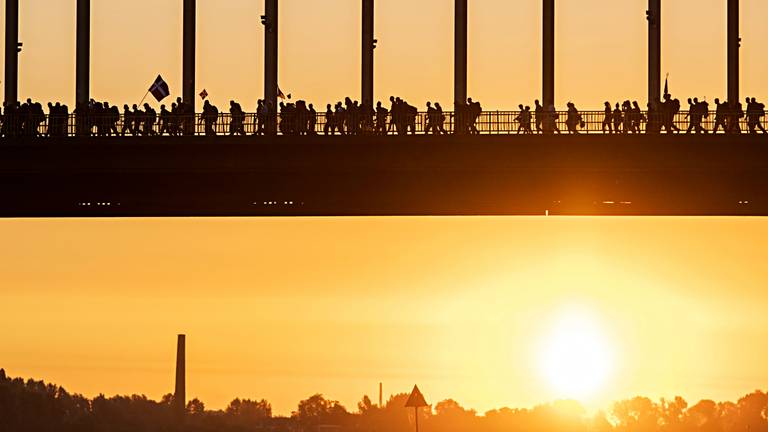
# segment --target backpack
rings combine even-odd
[[[700,111],[704,118],[708,118],[709,116],[709,104],[705,101],[700,103]]]

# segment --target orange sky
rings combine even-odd
[[[188,333],[188,396],[202,398],[211,407],[222,407],[234,397],[268,398],[278,413],[288,414],[300,399],[320,391],[352,408],[364,393],[375,396],[378,381],[384,381],[385,393],[407,391],[417,382],[432,403],[449,396],[482,411],[499,406],[531,406],[560,396],[538,371],[539,348],[561,317],[576,309],[590,315],[614,355],[614,373],[587,404],[597,408],[615,399],[637,395],[732,399],[760,387],[768,380],[764,361],[768,334],[766,244],[768,224],[760,218],[541,218],[358,218],[95,220],[7,220],[0,222],[0,290],[2,297],[0,364],[13,376],[44,378],[84,394],[144,393],[155,399],[172,390],[176,333]]]
[[[644,99],[646,94],[646,0],[557,0],[557,97],[559,106],[571,99],[583,108],[601,108],[603,100]],[[93,0],[92,96],[118,103],[138,101],[159,72],[167,79],[174,93],[180,92],[181,66],[181,0],[133,0],[129,2]],[[280,86],[287,92],[320,105],[359,94],[360,8],[358,0],[285,0],[281,2]],[[402,95],[421,107],[427,100],[452,101],[453,0],[388,0],[377,2],[376,95],[384,100],[391,94]],[[540,96],[540,0],[476,0],[470,3],[470,93],[489,109],[510,109]],[[198,0],[198,89],[207,88],[213,102],[223,107],[233,97],[252,110],[262,93],[263,37],[259,17],[263,12],[262,0]],[[664,29],[663,72],[670,72],[671,90],[679,96],[723,97],[725,92],[725,0],[676,0],[664,2]],[[21,7],[21,39],[25,45],[20,62],[20,96],[43,100],[58,99],[71,103],[74,97],[74,53],[75,1],[23,0]],[[768,29],[763,24],[768,14],[768,3],[761,0],[742,0],[742,93],[766,98],[768,87],[763,78],[768,72],[768,59],[763,53],[763,41],[768,39]]]
[[[464,218],[302,219],[0,220],[0,292],[2,296],[0,363],[12,375],[47,379],[84,394],[144,393],[156,398],[172,390],[176,332],[188,333],[189,393],[218,408],[234,397],[269,398],[277,413],[288,414],[301,398],[320,391],[352,408],[364,392],[374,397],[379,380],[385,382],[385,392],[407,391],[418,382],[431,402],[450,396],[481,411],[501,405],[528,406],[561,396],[537,373],[537,349],[560,315],[574,309],[588,311],[615,355],[615,372],[589,403],[592,407],[635,394],[733,399],[765,383],[768,268],[764,264],[768,226],[763,219]],[[645,98],[645,0],[558,0],[557,103],[572,99],[582,108],[600,108],[604,99]],[[174,93],[180,91],[181,0],[93,0],[92,96],[115,103],[138,102],[158,72],[167,78]],[[352,0],[285,0],[281,2],[281,88],[318,105],[359,93],[359,2]],[[452,0],[382,0],[377,3],[376,93],[381,99],[396,93],[421,106],[427,100],[452,101]],[[470,4],[470,93],[489,109],[509,109],[540,96],[540,1],[473,0]],[[262,3],[249,0],[199,0],[198,83],[221,108],[233,97],[252,110],[262,91]],[[665,0],[663,69],[677,95],[722,96],[725,90],[725,0]],[[22,0],[21,22],[20,97],[71,102],[74,96],[74,1]],[[768,4],[762,0],[742,0],[742,93],[766,98],[768,63],[762,44],[768,37]]]

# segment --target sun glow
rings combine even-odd
[[[571,398],[581,400],[588,400],[604,387],[614,368],[614,356],[611,345],[605,336],[594,314],[587,311],[579,310],[560,314],[543,339],[539,352],[538,365],[541,375],[550,385],[558,398]]]

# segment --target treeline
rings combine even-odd
[[[172,411],[173,396],[169,394],[156,402],[142,395],[87,398],[81,395],[69,393],[61,387],[35,380],[11,379],[0,368],[0,432],[152,432],[156,431],[231,432],[414,432],[413,410],[404,408],[408,394],[393,395],[383,407],[378,407],[366,396],[351,410],[335,401],[318,394],[301,401],[290,417],[273,417],[271,406],[267,400],[234,399],[224,410],[208,410],[202,401],[194,399],[187,403],[187,414],[183,425],[179,425]],[[768,394],[757,390],[735,402],[701,401],[691,406],[681,398],[656,402],[642,396],[617,402],[606,411],[589,416],[579,402],[562,401],[526,409],[503,408],[479,414],[473,410],[466,409],[453,400],[445,400],[420,411],[420,432],[730,432],[768,432]]]

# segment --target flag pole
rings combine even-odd
[[[149,95],[150,91],[149,89],[147,92],[141,100],[138,105],[141,106],[142,104],[145,100],[148,95]]]

